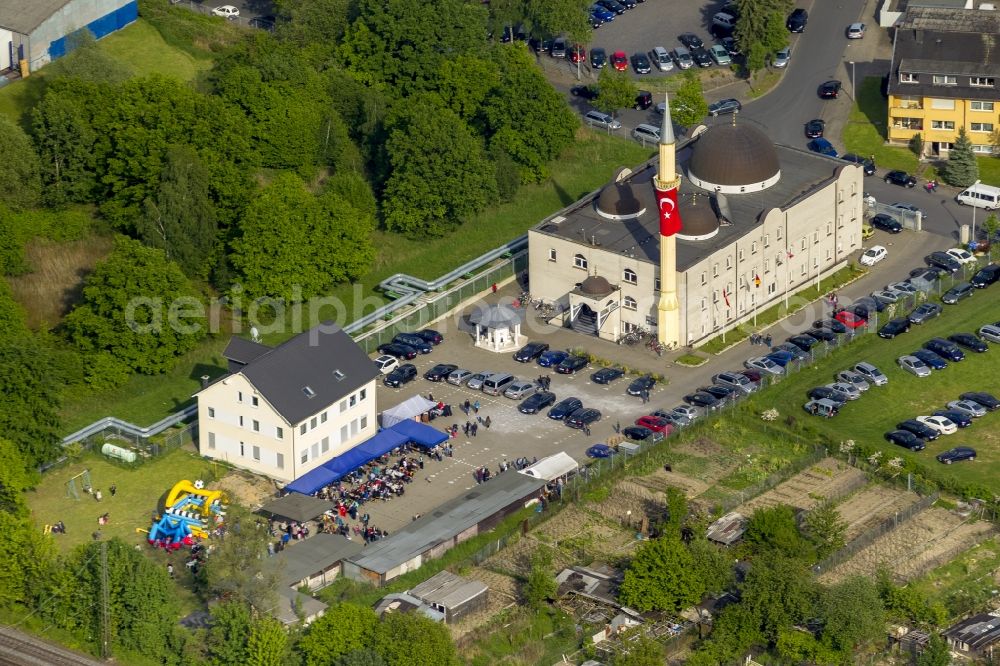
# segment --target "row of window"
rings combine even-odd
[[[300,458],[301,464],[305,464],[309,461],[327,453],[330,448],[330,438],[327,436],[310,447],[303,448]],[[358,419],[352,420],[350,424],[341,427],[341,441],[347,440],[349,436],[355,436],[368,427],[368,416],[363,416]],[[216,450],[216,432],[207,432],[207,446],[209,450]],[[257,462],[261,462],[261,451],[259,446],[253,444],[250,448],[252,459]],[[284,469],[284,454],[276,453],[275,465],[280,469]],[[239,453],[242,458],[247,456],[247,447],[244,441],[239,442]],[[254,421],[255,426],[258,422]]]
[[[923,118],[915,118],[901,117],[895,119],[895,125],[897,128],[913,130],[923,130]],[[984,133],[991,134],[994,130],[994,123],[975,122],[970,124],[970,131],[976,133]],[[955,121],[945,120],[931,120],[931,129],[940,130],[949,130],[954,131],[956,127]]]
[[[623,269],[622,281],[631,285],[638,285],[638,277],[636,271],[630,268]],[[574,254],[574,267],[583,270],[588,270],[589,263],[586,257],[581,254]],[[555,262],[557,259],[557,252],[554,248],[550,248],[548,255],[549,261]],[[654,290],[660,290],[659,278],[655,278]]]
[[[931,81],[933,85],[948,86],[957,86],[959,77],[955,75],[931,75]],[[974,87],[984,87],[991,88],[995,87],[995,77],[971,76],[968,79],[968,85]],[[899,72],[899,79],[901,83],[920,83],[920,75],[915,73],[909,73]]]

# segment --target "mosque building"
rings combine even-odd
[[[581,334],[616,341],[636,328],[652,332],[668,347],[698,345],[756,316],[758,312],[785,300],[845,266],[862,245],[863,171],[858,165],[771,142],[762,130],[733,116],[732,121],[695,129],[690,138],[677,143],[667,103],[656,157],[634,169],[621,168],[612,182],[529,229],[529,271],[532,296],[562,306],[563,324]]]

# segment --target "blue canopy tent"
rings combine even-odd
[[[309,495],[334,482],[370,461],[381,456],[406,443],[410,439],[405,435],[389,429],[380,432],[356,447],[314,469],[285,486],[285,490]]]
[[[411,420],[406,420],[393,425],[390,429],[399,433],[405,436],[406,440],[424,448],[430,449],[448,440],[447,434],[429,425]]]
[[[339,479],[343,475],[339,475],[322,465],[304,474],[285,486],[284,489],[306,495],[312,495],[325,486]]]

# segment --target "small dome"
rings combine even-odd
[[[579,288],[580,292],[587,295],[596,296],[600,297],[611,293],[613,289],[608,280],[600,276],[595,275],[588,277],[580,283]]]
[[[608,219],[617,220],[633,219],[641,216],[645,209],[642,203],[633,190],[632,185],[628,182],[615,182],[605,186],[598,197],[596,203],[596,209],[599,215]]]
[[[753,126],[744,123],[740,124],[721,124],[710,127],[700,135],[694,145],[688,168],[690,182],[706,190],[733,193],[759,191],[773,185],[780,177],[780,166],[773,143],[762,131]]]
[[[679,205],[682,224],[678,237],[685,240],[706,240],[713,237],[719,232],[720,222],[709,197],[694,194],[689,196],[682,195]]]

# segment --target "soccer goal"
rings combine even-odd
[[[66,496],[75,500],[81,500],[81,493],[90,493],[92,489],[91,475],[89,469],[84,471],[70,478],[66,484],[67,491]]]

